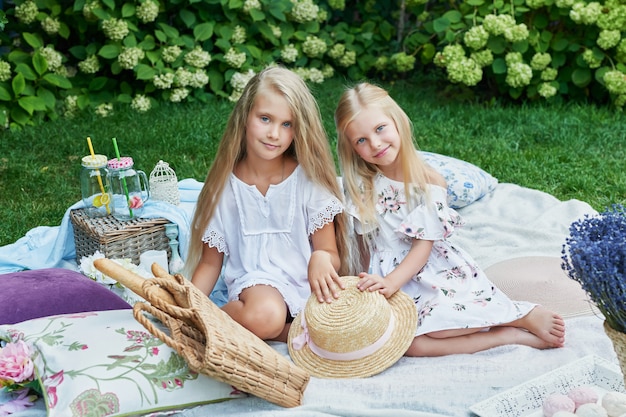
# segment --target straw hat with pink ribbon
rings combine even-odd
[[[415,305],[408,295],[400,290],[388,299],[376,291],[362,291],[357,288],[358,277],[348,276],[341,278],[346,289],[340,291],[339,298],[330,303],[320,303],[314,295],[309,298],[304,309],[296,317],[291,325],[288,337],[288,349],[293,362],[308,371],[313,376],[324,378],[355,378],[372,376],[390,367],[402,357],[409,347],[414,337],[417,326],[417,311]]]

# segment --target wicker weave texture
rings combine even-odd
[[[307,372],[290,361],[252,333],[237,323],[185,278],[177,274],[175,278],[158,278],[146,280],[143,287],[146,298],[150,303],[136,303],[134,307],[135,318],[154,335],[166,343],[184,357],[191,369],[232,385],[240,390],[260,397],[284,407],[293,407],[301,405],[305,389],[311,377]],[[175,297],[178,305],[171,304],[161,299],[152,290],[158,288],[167,290]],[[157,329],[144,313],[149,313],[161,321],[170,331],[169,336]]]
[[[139,264],[141,253],[150,250],[167,250],[169,259],[171,255],[169,240],[165,234],[165,224],[170,223],[166,218],[137,218],[126,221],[121,221],[110,215],[102,217],[89,217],[84,209],[70,210],[70,218],[74,231],[74,239],[76,250],[76,260],[79,264],[82,257],[89,256],[98,251],[110,259],[121,258],[130,258],[134,264]]]

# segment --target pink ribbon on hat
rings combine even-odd
[[[318,346],[311,340],[303,310],[301,316],[301,325],[303,332],[299,335],[293,338],[292,345],[295,350],[300,350],[307,344],[309,349],[318,356],[325,359],[341,361],[345,361],[361,359],[376,352],[379,349],[389,340],[395,327],[395,315],[391,312],[389,323],[387,328],[380,338],[370,345],[358,350],[349,352],[342,353],[332,352],[324,349]]]

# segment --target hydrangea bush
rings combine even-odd
[[[236,100],[246,82],[255,72],[272,63],[279,63],[296,70],[308,82],[319,83],[339,72],[354,79],[362,78],[372,67],[377,58],[386,54],[393,60],[395,31],[390,9],[374,1],[356,2],[348,9],[344,0],[148,0],[130,1],[108,0],[14,0],[15,7],[6,7],[8,23],[0,38],[0,124],[17,128],[41,120],[75,116],[80,110],[89,110],[105,118],[119,105],[126,105],[135,111],[144,112],[161,102],[208,101],[218,97]],[[396,58],[397,65],[388,67],[388,71],[404,72],[413,68],[404,61]]]
[[[602,313],[610,327],[621,332],[626,332],[626,212],[624,206],[616,205],[595,216],[588,215],[570,225],[570,235],[563,246],[562,259],[562,266],[570,278],[576,280],[588,294],[591,299]]]
[[[246,81],[256,72],[269,64],[280,63],[297,71],[307,82],[320,83],[336,74],[354,81],[369,77],[388,79],[428,70],[443,71],[457,92],[472,89],[521,100],[532,99],[578,98],[612,102],[621,109],[626,102],[626,28],[626,6],[617,0],[456,0],[448,2],[417,0],[182,0],[6,0],[6,19],[0,14],[0,52],[0,125],[15,128],[49,119],[74,116],[85,109],[105,118],[122,105],[142,113],[163,102],[208,101],[218,98],[237,100]]]
[[[444,70],[447,77],[454,84],[489,92],[493,96],[504,95],[517,100],[540,99],[580,99],[612,103],[621,109],[626,102],[626,38],[621,37],[626,30],[626,4],[616,0],[587,1],[583,0],[520,0],[502,1],[472,0],[435,3],[418,0],[407,0],[407,18],[409,30],[404,38],[405,52],[418,56],[423,65],[434,64]]]

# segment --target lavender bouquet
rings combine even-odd
[[[615,205],[603,212],[593,216],[588,215],[570,225],[570,235],[566,240],[562,252],[562,267],[569,277],[579,282],[603,315],[608,325],[614,330],[626,333],[626,213],[623,205]]]

